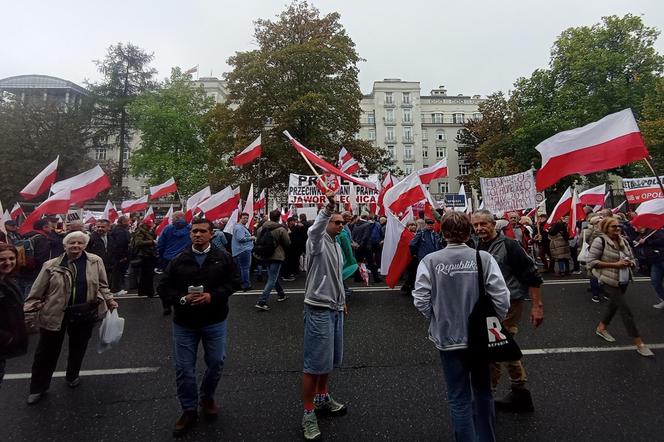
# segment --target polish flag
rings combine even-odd
[[[536,188],[540,191],[554,184],[565,176],[577,173],[583,175],[613,168],[648,157],[648,152],[632,112],[630,108],[608,115],[600,120],[579,128],[561,132],[545,140],[536,146],[542,157],[542,166],[536,176]]]
[[[361,169],[359,164],[346,149],[342,147],[339,153],[339,159],[338,164],[340,170],[348,174],[352,174],[357,172]]]
[[[30,200],[47,191],[54,182],[56,175],[59,158],[58,155],[55,160],[44,169],[28,184],[20,192],[21,196],[27,200]]]
[[[211,196],[211,190],[209,186],[208,186],[198,192],[187,199],[186,205],[186,209],[185,218],[188,223],[193,219],[194,212],[201,203]]]
[[[557,221],[570,212],[571,208],[572,198],[573,197],[571,188],[567,188],[554,208],[551,214],[546,223],[546,225],[551,225]]]
[[[25,234],[32,230],[32,226],[34,222],[40,219],[43,215],[50,214],[67,213],[70,203],[71,193],[69,189],[64,189],[54,194],[34,209],[34,211],[28,215],[23,223],[17,231],[21,234]]]
[[[117,220],[119,216],[116,208],[114,204],[109,200],[108,200],[105,207],[103,214],[104,219],[107,219],[112,225]]]
[[[146,211],[143,217],[143,221],[150,220],[153,222],[155,221],[156,217],[152,206],[149,206]]]
[[[198,205],[198,209],[204,212],[206,218],[212,221],[220,218],[230,216],[237,206],[240,200],[239,188],[233,189],[229,186],[219,192],[212,195],[208,198]]]
[[[121,203],[121,209],[123,213],[129,213],[141,211],[148,209],[148,195],[144,195],[143,197],[137,199],[125,201]]]
[[[72,205],[81,203],[95,198],[97,194],[111,187],[111,183],[108,177],[99,165],[87,171],[68,179],[57,182],[52,185],[51,190],[54,194],[59,192],[65,189],[69,189],[71,193],[71,198],[70,202]]]
[[[579,201],[584,205],[592,206],[599,205],[603,205],[605,200],[606,190],[606,184],[603,184],[584,191],[579,194]]]
[[[600,209],[604,207],[609,196],[609,192],[606,192],[605,196],[604,194],[604,199],[602,204],[594,206],[592,211],[595,212],[599,211]]]
[[[25,216],[25,214],[19,203],[17,201],[13,207],[10,212],[11,219],[14,220],[18,219],[18,217],[22,215]]]
[[[177,186],[175,182],[174,178],[170,178],[170,179],[163,183],[155,186],[151,186],[149,189],[149,199],[153,200],[171,193],[177,192]]]
[[[447,158],[446,157],[433,165],[422,169],[417,172],[419,175],[422,183],[426,185],[430,183],[433,179],[443,178],[448,176]]]
[[[241,208],[239,203],[238,202],[238,207],[232,212],[226,225],[223,230],[223,232],[233,235],[234,231],[234,228],[238,222]]]
[[[262,152],[261,135],[259,135],[253,142],[242,151],[234,157],[233,162],[235,166],[240,167],[246,164],[250,163],[261,156]]]
[[[364,187],[372,189],[377,189],[377,185],[375,183],[357,178],[347,173],[340,170],[339,169],[318,156],[291,136],[288,131],[284,131],[284,133],[296,150],[311,162],[327,172],[337,175],[349,181]]]
[[[385,193],[399,181],[396,178],[392,176],[390,172],[386,172],[386,173],[381,184],[381,188],[377,199],[378,209],[378,213],[381,217],[385,215],[385,210],[383,201]]]
[[[414,233],[406,228],[407,223],[414,220],[412,207],[406,212],[406,216],[400,221],[395,214],[388,210],[386,229],[381,260],[381,273],[385,276],[385,281],[390,288],[394,288],[397,284],[400,278],[410,263],[412,259],[409,247],[410,242],[414,237]]]
[[[612,209],[612,213],[615,214],[619,213],[620,212],[622,208],[628,202],[625,200],[617,207]],[[655,200],[651,200],[649,201],[653,201]]]
[[[0,219],[0,230],[6,233],[5,222],[12,220],[11,216],[8,210],[4,210],[4,211],[1,218]]]
[[[580,202],[580,198],[575,187],[573,194],[570,206],[570,215],[568,221],[568,234],[570,239],[576,237],[576,225],[577,221],[583,221],[585,217],[583,209],[584,204]]]
[[[159,225],[157,227],[155,231],[156,236],[158,237],[165,228],[170,224],[171,224],[171,220],[173,213],[173,205],[171,204],[168,211],[161,221]]]
[[[397,184],[391,187],[384,195],[383,202],[387,213],[391,212],[397,214],[403,212],[409,207],[425,199],[426,195],[418,172],[414,172]]]
[[[655,230],[662,228],[664,225],[664,198],[659,198],[643,202],[636,210],[636,216],[631,220],[632,226],[639,227],[649,228]]]
[[[255,211],[258,212],[265,209],[266,207],[266,191],[267,190],[263,189],[260,194],[259,197],[254,206]]]
[[[249,214],[249,220],[247,228],[252,234],[254,230],[255,221],[254,212],[253,189],[253,184],[251,184],[247,197],[243,210],[243,212]]]
[[[532,217],[537,215],[539,211],[539,209],[544,209],[546,201],[546,198],[544,198],[542,202],[541,202],[534,208],[529,212],[525,215],[527,216],[532,218]]]

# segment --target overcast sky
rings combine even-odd
[[[530,75],[534,69],[547,66],[551,46],[558,35],[567,27],[597,24],[602,16],[629,13],[641,15],[646,25],[664,29],[664,2],[660,0],[559,0],[555,1],[515,0],[434,1],[414,0],[396,1],[392,0],[314,0],[314,4],[324,13],[335,11],[341,13],[341,20],[365,61],[360,64],[361,91],[370,92],[373,82],[387,77],[420,82],[423,93],[444,84],[450,94],[488,94],[497,90],[508,91],[517,77]],[[201,76],[219,76],[228,69],[226,61],[234,52],[255,49],[253,20],[260,18],[273,18],[288,2],[284,0],[117,0],[113,1],[51,0],[21,1],[3,0],[0,34],[0,78],[24,74],[47,74],[80,83],[86,78],[96,80],[98,76],[92,60],[102,58],[108,46],[117,42],[131,42],[155,54],[154,66],[158,69],[160,79],[169,75],[172,65],[187,69],[198,64]],[[664,37],[660,37],[656,45],[659,52],[664,54]]]

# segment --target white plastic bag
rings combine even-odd
[[[112,312],[108,310],[99,330],[99,334],[98,353],[102,353],[116,345],[120,340],[123,334],[125,319],[120,317],[116,308]]]

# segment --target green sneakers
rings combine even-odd
[[[318,426],[316,414],[314,413],[304,413],[302,424],[303,432],[305,440],[321,440],[321,433]]]
[[[345,415],[347,411],[347,407],[343,404],[336,402],[330,395],[329,400],[318,403],[315,404],[315,413],[324,415],[337,416]]]

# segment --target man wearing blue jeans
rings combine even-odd
[[[263,263],[267,268],[268,277],[264,288],[255,307],[259,310],[266,311],[270,309],[267,302],[272,289],[276,289],[278,296],[277,301],[285,301],[287,298],[278,278],[284,261],[286,257],[285,251],[291,244],[289,235],[287,230],[279,221],[282,213],[278,210],[272,210],[269,215],[269,219],[258,229],[256,237],[260,239],[263,232],[267,230],[272,236],[274,247],[271,254],[267,256],[262,256]]]
[[[226,337],[226,319],[228,315],[228,299],[240,286],[239,273],[229,253],[211,244],[214,226],[210,221],[203,219],[195,219],[192,223],[191,233],[192,246],[184,250],[170,262],[159,285],[160,296],[167,298],[174,307],[173,330],[173,342],[177,392],[183,413],[176,423],[173,433],[174,437],[180,437],[187,433],[197,420],[199,404],[205,419],[212,420],[218,416],[219,409],[214,400],[214,394],[222,372],[225,357]],[[200,403],[196,379],[196,365],[198,345],[202,340],[206,369],[200,388]]]
[[[240,271],[242,289],[246,291],[251,289],[250,274],[251,260],[252,252],[254,245],[254,239],[247,227],[250,215],[244,211],[240,216],[240,221],[235,226],[233,230],[232,245],[232,252],[233,258]]]

